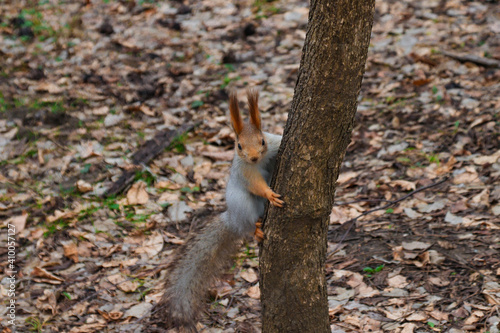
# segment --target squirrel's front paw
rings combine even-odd
[[[283,207],[284,201],[283,201],[280,199],[278,199],[282,196],[276,193],[271,190],[270,189],[267,195],[267,198],[273,206],[282,207]]]

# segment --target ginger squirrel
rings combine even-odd
[[[227,210],[211,223],[187,245],[179,257],[167,277],[165,294],[157,306],[156,317],[169,327],[177,327],[189,332],[196,332],[195,325],[205,302],[205,298],[209,288],[230,262],[231,257],[236,253],[242,239],[254,233],[256,237],[262,239],[264,235],[261,230],[259,220],[264,215],[266,199],[274,206],[281,207],[284,203],[269,186],[282,136],[262,132],[260,113],[258,107],[258,92],[248,89],[249,123],[243,122],[240,113],[236,94],[231,92],[229,106],[232,127],[236,135],[235,153],[226,190]]]

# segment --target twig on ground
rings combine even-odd
[[[349,225],[348,229],[343,235],[334,250],[330,254],[337,252],[348,234],[357,220],[362,217],[377,211],[386,209],[412,196],[417,193],[425,190],[439,185],[447,181],[450,178],[446,177],[445,178],[437,182],[417,189],[411,192],[396,200],[390,202],[383,206],[372,209],[365,212],[361,214],[354,218],[347,221],[340,226],[328,232],[331,234],[340,228],[346,226],[344,225]]]
[[[334,203],[334,207],[335,206],[347,205],[361,202],[370,202],[368,203],[375,202],[391,202],[390,200],[382,199],[357,199],[357,200],[342,202],[338,202]]]
[[[178,138],[185,133],[193,129],[198,124],[185,124],[174,130],[166,130],[159,133],[152,139],[143,144],[141,148],[137,152],[132,155],[132,166],[127,170],[125,170],[118,180],[114,182],[110,188],[105,192],[104,197],[108,197],[114,195],[116,195],[125,189],[134,179],[137,171],[142,169],[141,165],[144,165],[148,163],[170,145]]]
[[[468,54],[458,54],[450,52],[445,51],[441,51],[442,54],[446,56],[457,60],[461,62],[470,62],[486,67],[500,68],[500,61],[494,59],[486,58]]]

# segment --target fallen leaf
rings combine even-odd
[[[402,329],[401,333],[413,333],[415,329],[417,326],[413,323],[405,323],[403,326],[403,331]]]
[[[422,217],[422,214],[419,213],[410,208],[404,208],[404,212],[409,218],[414,219],[421,217]]]
[[[151,311],[152,307],[153,309],[153,304],[144,302],[143,301],[142,303],[135,305],[126,311],[123,317],[126,318],[130,317],[141,318]]]
[[[64,255],[75,262],[76,263],[79,261],[78,256],[78,248],[76,244],[72,241],[66,244],[63,244]]]
[[[108,114],[110,109],[109,108],[108,106],[103,106],[99,107],[92,109],[91,113],[97,116],[103,116]]]
[[[52,315],[55,315],[57,312],[57,304],[56,297],[53,291],[48,289],[45,289],[43,295],[37,298],[36,302],[36,306],[38,309],[51,311]]]
[[[491,208],[492,213],[496,216],[500,215],[500,204],[498,204],[496,205]]]
[[[64,90],[55,84],[50,82],[41,82],[35,89],[36,91],[41,92],[45,91],[51,94],[58,94],[63,92]]]
[[[92,191],[93,189],[92,185],[83,180],[78,180],[76,184],[78,191],[82,193],[86,193]]]
[[[356,178],[359,174],[359,172],[352,171],[348,171],[348,172],[341,173],[338,177],[337,181],[339,184],[343,184],[354,178]]]
[[[446,214],[444,221],[451,224],[456,225],[460,224],[463,222],[463,218],[459,216],[457,216],[448,211]]]
[[[465,325],[470,325],[476,323],[484,317],[484,312],[480,311],[473,311],[471,316],[467,318],[464,322]]]
[[[56,210],[52,216],[47,216],[46,220],[47,222],[48,223],[52,223],[58,220],[65,220],[70,219],[76,216],[77,214],[77,212],[68,210],[69,211],[64,211]]]
[[[470,166],[463,168],[459,171],[463,171],[452,178],[452,183],[457,185],[462,184],[482,184],[482,183],[477,172],[474,167]]]
[[[439,210],[445,207],[445,203],[444,200],[438,200],[440,201],[436,201],[431,204],[422,204],[417,206],[418,210],[423,213],[429,213],[434,211]]]
[[[473,158],[473,162],[478,165],[493,164],[497,162],[500,157],[500,150],[498,150],[498,151],[491,155],[486,155],[480,156]]]
[[[11,217],[4,221],[4,226],[12,225],[15,233],[18,234],[24,230],[25,229],[26,221],[27,223],[28,213],[24,211],[23,210],[22,214],[17,216]],[[13,228],[9,226],[9,230]]]
[[[444,262],[446,258],[437,251],[435,250],[430,250],[428,251],[427,251],[430,263],[436,265],[440,265]]]
[[[430,247],[432,244],[422,242],[418,241],[415,241],[411,242],[402,242],[402,245],[405,250],[412,251],[422,251]]]
[[[146,191],[146,184],[142,181],[138,181],[131,187],[127,193],[127,200],[129,205],[142,205],[146,204],[149,200],[149,196],[147,192]]]
[[[486,298],[489,304],[496,305],[500,305],[500,284],[497,282],[493,281],[489,281],[489,282],[484,283],[482,292],[483,294]]]
[[[389,184],[393,186],[397,186],[401,187],[404,191],[416,190],[416,184],[417,183],[404,180],[393,180],[395,181],[391,181]]]
[[[401,275],[397,275],[393,277],[387,279],[387,282],[390,287],[399,288],[405,288],[408,284],[406,277],[405,277]]]
[[[248,289],[245,294],[249,296],[250,298],[254,299],[259,300],[261,296],[259,284],[257,284],[249,288]]]
[[[258,277],[255,271],[251,268],[247,269],[249,270],[243,271],[240,274],[240,275],[244,280],[250,283],[253,283],[257,281],[258,279]]]
[[[229,294],[230,294],[233,289],[231,285],[228,282],[219,280],[216,283],[210,290],[210,295],[214,297],[215,298],[221,298]]]
[[[127,278],[122,275],[122,274],[118,273],[107,277],[108,281],[121,290],[125,292],[134,292],[139,286],[139,282],[133,279]]]
[[[444,280],[438,277],[430,277],[429,280],[432,284],[440,287],[447,286],[450,284],[450,281]]]
[[[420,311],[419,311],[412,314],[405,319],[408,321],[425,321],[429,318],[428,317],[424,312]]]
[[[471,206],[475,207],[479,207],[483,206],[484,207],[488,207],[490,206],[489,201],[489,190],[490,189],[486,188],[478,194],[472,197],[471,201],[470,199]]]
[[[54,274],[50,273],[44,269],[39,267],[35,267],[31,273],[31,276],[33,276],[35,281],[38,282],[43,282],[56,285],[61,284],[65,280],[61,278],[54,275]]]
[[[434,310],[429,313],[430,315],[430,316],[439,321],[448,321],[449,317],[448,313],[443,312],[436,310]]]
[[[230,150],[226,151],[218,152],[202,152],[202,155],[216,161],[230,161],[233,159],[234,155],[234,151]]]
[[[159,231],[154,231],[152,234],[147,236],[142,243],[141,246],[137,247],[134,252],[139,254],[143,253],[147,255],[148,258],[152,258],[158,254],[163,248],[164,241],[162,236]]]

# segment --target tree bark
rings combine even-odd
[[[287,205],[283,208],[269,207],[264,221],[266,238],[261,248],[260,264],[263,320],[263,333],[278,332],[330,332],[326,283],[324,268],[326,256],[329,217],[334,200],[335,185],[346,149],[349,143],[369,44],[374,12],[374,0],[311,0],[309,23],[291,110],[288,118],[272,185],[276,192],[282,195]]]

